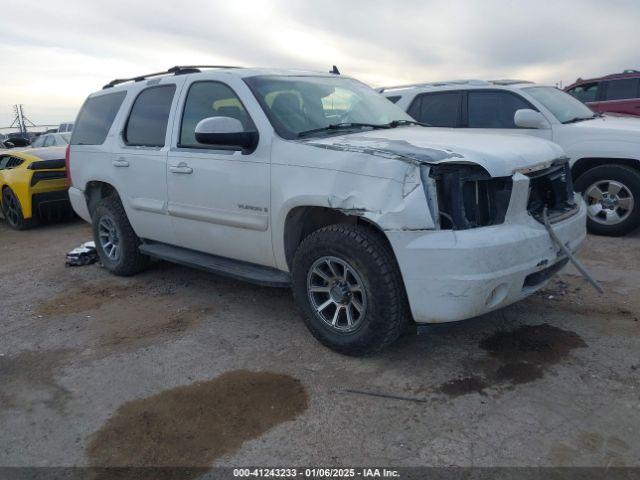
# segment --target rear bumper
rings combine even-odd
[[[413,317],[417,323],[435,323],[461,320],[477,316],[523,299],[541,287],[568,262],[566,256],[561,255],[542,224],[527,215],[522,222],[458,231],[409,232],[403,231],[386,232],[396,255],[405,285]],[[586,236],[586,207],[580,199],[580,208],[574,216],[552,225],[562,241],[572,252],[576,251]]]
[[[91,223],[91,216],[89,212],[84,192],[74,187],[70,187],[68,191],[68,196],[72,207],[76,214],[84,220]]]
[[[70,206],[69,198],[66,189],[64,190],[60,190],[47,192],[35,193],[32,196],[32,212],[41,218],[45,218],[53,213],[56,214],[69,210]]]

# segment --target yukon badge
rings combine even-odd
[[[238,204],[238,208],[245,210],[249,210],[261,212],[268,212],[268,208],[264,207],[255,206],[243,204]]]

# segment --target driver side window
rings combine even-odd
[[[212,81],[194,82],[189,89],[183,111],[178,146],[184,148],[216,148],[211,146],[199,143],[195,138],[195,128],[201,120],[211,117],[229,117],[237,120],[243,125],[243,131],[250,131],[255,130],[254,124],[240,99],[230,87],[220,82]]]

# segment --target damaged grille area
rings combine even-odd
[[[491,177],[483,168],[469,165],[444,165],[433,169],[431,175],[436,181],[438,188],[438,202],[441,218],[441,228],[459,230],[500,224],[504,222],[512,191],[512,177]]]
[[[547,214],[550,222],[558,221],[577,212],[578,206],[574,200],[574,194],[570,168],[568,161],[564,160],[556,162],[548,168],[525,174],[530,178],[530,188],[527,209],[532,216],[541,223],[543,222],[542,216],[545,206],[547,209]]]

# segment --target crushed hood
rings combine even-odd
[[[444,163],[468,163],[480,165],[492,176],[510,176],[516,171],[542,168],[552,161],[564,155],[564,151],[557,145],[545,140],[533,137],[515,135],[493,134],[470,134],[461,129],[453,129],[413,126],[368,131],[303,141],[306,145],[333,150],[362,153],[413,162],[433,164]]]

